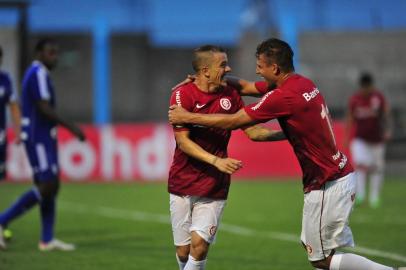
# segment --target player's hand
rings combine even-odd
[[[179,83],[172,88],[172,92],[173,91],[180,87],[181,86],[182,86],[188,83],[193,82],[196,78],[196,76],[194,75],[187,75],[187,78],[183,81]]]
[[[242,161],[237,160],[230,158],[216,158],[213,163],[213,164],[216,168],[222,172],[229,174],[233,174],[234,173],[241,168],[242,168]]]
[[[186,118],[189,112],[184,109],[180,106],[176,105],[169,106],[168,117],[170,124],[175,125],[179,125],[187,123],[185,122]]]

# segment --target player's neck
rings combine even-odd
[[[218,91],[218,86],[214,86],[209,83],[209,81],[204,78],[201,78],[197,77],[194,82],[194,83],[200,91],[207,93],[213,93]]]
[[[374,90],[372,87],[370,88],[365,88],[361,89],[361,94],[365,96],[367,96],[371,94]]]
[[[285,81],[293,75],[295,74],[294,72],[291,72],[287,73],[281,74],[280,78],[277,80],[276,84],[278,87],[282,85]]]

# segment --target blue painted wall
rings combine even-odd
[[[91,32],[96,19],[104,16],[112,32],[147,32],[155,45],[193,46],[197,44],[213,42],[228,45],[236,44],[244,27],[243,18],[249,6],[250,0],[207,0],[203,1],[183,0],[32,0],[30,11],[30,29],[34,32]],[[406,1],[402,0],[289,0],[265,0],[268,6],[268,15],[278,29],[290,29],[295,26],[296,31],[309,31],[317,30],[340,31],[406,29]],[[0,26],[14,23],[16,19],[12,11],[2,10],[0,14]],[[286,23],[295,25],[285,27]]]

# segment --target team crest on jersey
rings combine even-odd
[[[231,101],[227,98],[221,98],[220,100],[220,104],[223,109],[225,110],[229,110],[231,107]]]
[[[307,253],[310,255],[312,255],[313,251],[311,246],[307,244],[306,247]]]
[[[217,226],[213,225],[209,228],[209,232],[210,236],[214,236],[215,235],[217,230]]]

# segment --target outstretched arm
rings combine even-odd
[[[10,113],[13,124],[13,126],[15,134],[15,141],[18,145],[20,143],[21,121],[21,114],[19,106],[17,102],[13,101],[9,103],[9,105]]]
[[[249,127],[244,130],[245,134],[253,141],[263,142],[264,141],[277,141],[284,140],[287,138],[286,137],[282,130],[275,130],[259,125],[256,125]]]
[[[253,96],[258,97],[264,95],[255,87],[255,82],[251,81],[249,81],[233,76],[227,76],[226,78],[227,84],[238,90],[241,96]]]
[[[50,121],[63,126],[69,130],[69,131],[81,141],[85,141],[85,136],[81,129],[77,126],[74,124],[69,122],[58,116],[54,109],[50,106],[48,101],[44,100],[40,100],[36,102],[36,106],[39,112]]]
[[[185,110],[181,107],[173,104],[170,108],[168,113],[169,121],[172,125],[189,123],[194,124],[213,127],[232,130],[232,129],[236,129],[244,126],[256,124],[256,122],[250,118],[243,108],[237,112],[233,114],[205,114],[191,113]]]
[[[179,148],[186,154],[196,159],[214,166],[219,170],[224,173],[231,174],[235,172],[242,167],[241,161],[230,158],[221,158],[214,155],[206,151],[193,141],[189,137],[189,131],[175,131],[175,136],[176,142]]]

